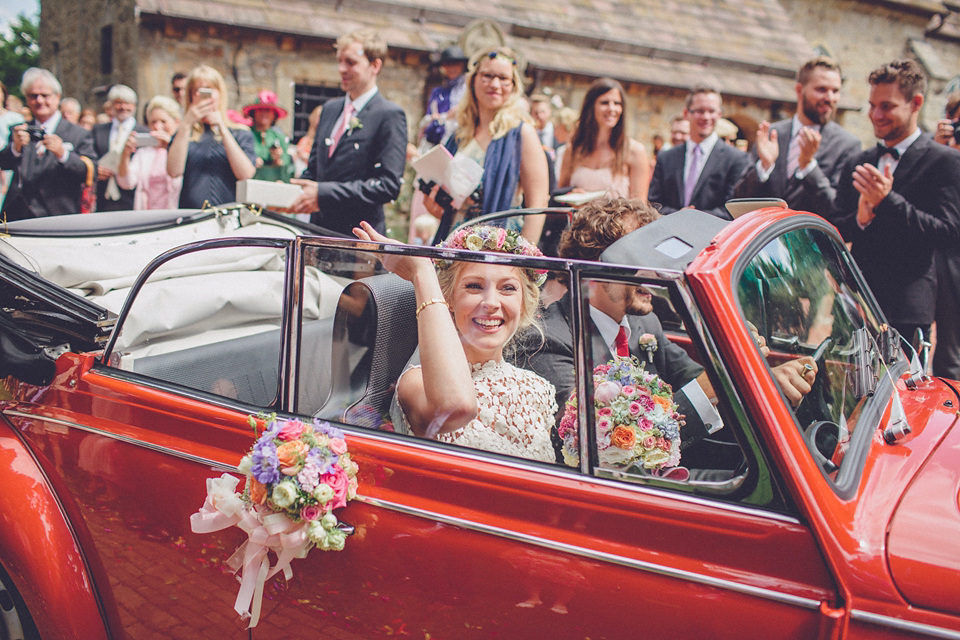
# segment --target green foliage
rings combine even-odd
[[[10,23],[8,32],[0,35],[0,78],[10,93],[21,97],[19,87],[22,76],[25,70],[39,63],[40,51],[38,41],[38,32],[39,20],[38,16],[31,18],[21,13],[15,20]]]

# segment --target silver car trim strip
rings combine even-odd
[[[110,438],[129,444],[215,468],[225,471],[237,472],[237,468],[220,462],[204,458],[126,436],[65,420],[14,410],[4,410],[3,415],[14,416],[54,423]]]
[[[960,640],[960,632],[932,625],[910,621],[856,609],[852,609],[851,616],[854,620],[867,622],[881,626],[893,628],[899,630],[926,635],[930,637]]]
[[[641,485],[617,481],[595,476],[577,476],[578,480],[609,486],[613,488],[649,495],[654,495],[690,504],[792,524],[800,524],[799,520],[791,516],[733,503],[707,499],[684,493],[662,490]],[[226,471],[237,472],[237,468],[223,463],[189,454],[176,450],[78,423],[11,409],[7,409],[2,414],[46,421],[119,440],[123,442]],[[459,451],[443,449],[441,453],[453,455],[469,460],[485,463],[495,463],[509,468],[527,471],[533,471],[554,477],[568,478],[574,471],[566,471],[543,466],[526,465],[519,461],[501,460],[473,454],[469,450]],[[396,439],[382,436],[375,432],[356,432],[348,430],[351,435],[388,443],[396,443]],[[435,448],[412,439],[403,445],[433,453],[438,452]]]
[[[590,559],[597,560],[664,576],[683,580],[813,610],[819,610],[821,601],[745,584],[631,558],[625,557],[546,539],[464,519],[415,508],[376,498],[358,495],[355,500],[374,506],[417,517],[423,518],[544,548],[567,553]]]

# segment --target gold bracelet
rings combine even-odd
[[[440,298],[432,298],[420,304],[415,313],[415,317],[418,319],[421,312],[427,307],[434,304],[443,304],[449,308],[449,304],[444,299]]]

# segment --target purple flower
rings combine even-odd
[[[265,485],[278,482],[280,478],[276,446],[271,439],[261,438],[254,446],[252,456],[252,465],[251,470],[252,474],[261,484]]]

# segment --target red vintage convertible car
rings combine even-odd
[[[912,348],[889,328],[836,231],[818,216],[768,208],[725,222],[693,210],[670,215],[621,239],[596,263],[443,250],[445,260],[495,260],[549,270],[572,292],[580,398],[593,397],[588,306],[591,281],[638,284],[653,292],[665,334],[704,367],[717,396],[722,429],[681,452],[688,475],[640,473],[601,465],[594,445],[583,447],[576,468],[521,459],[393,432],[386,419],[394,382],[417,346],[412,290],[376,260],[382,251],[441,256],[440,249],[370,245],[317,235],[275,216],[228,207],[212,212],[74,216],[12,224],[0,247],[0,368],[0,522],[0,638],[533,638],[960,638],[960,439],[957,383],[924,376]],[[357,497],[336,514],[349,532],[343,551],[314,551],[292,562],[293,577],[267,579],[259,623],[253,628],[233,610],[239,584],[227,560],[247,536],[237,526],[197,535],[189,518],[204,503],[206,478],[234,475],[254,440],[248,417],[263,411],[342,428],[360,476]],[[771,374],[776,363],[807,354],[818,361],[815,388],[793,408]],[[594,415],[580,408],[580,443],[595,441]],[[772,350],[761,354],[751,327]]]

